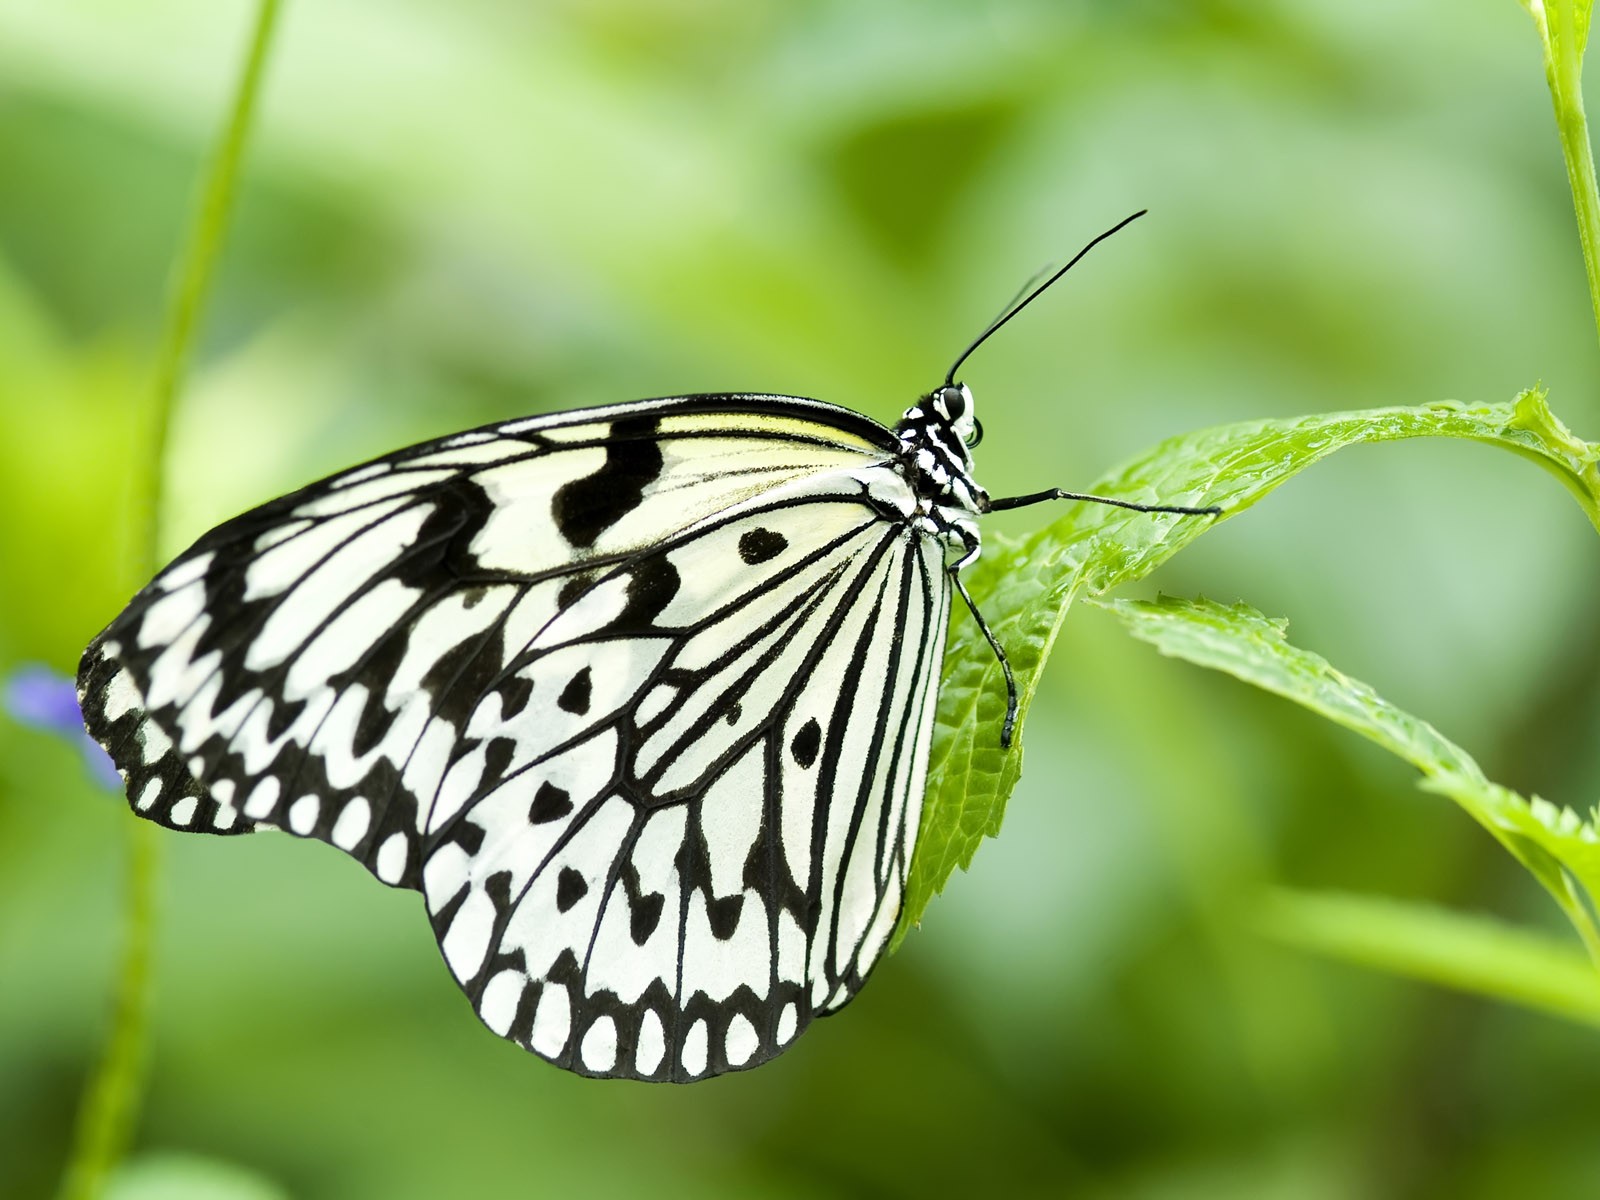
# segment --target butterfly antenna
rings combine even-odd
[[[1003,309],[1001,315],[991,322],[961,354],[948,371],[944,386],[953,386],[956,373],[968,358],[989,338],[1059,279],[1097,245],[1147,213],[1148,210],[1140,210],[1094,238],[1088,243],[1069,261],[1037,286],[1032,286],[1039,276],[1035,276],[1022,290],[1026,295],[1019,293],[1020,299],[1015,299]]]

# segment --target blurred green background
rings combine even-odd
[[[1538,380],[1579,434],[1600,435],[1600,360],[1535,35],[1516,0],[875,0],[295,1],[280,26],[236,223],[174,431],[167,529],[172,552],[217,520],[359,458],[499,417],[690,390],[767,389],[823,397],[891,422],[1031,272],[1141,206],[1153,215],[1100,250],[965,370],[986,418],[979,475],[996,494],[1077,485],[1166,434],[1223,421],[1387,404],[1503,400]],[[155,1055],[137,1153],[228,1163],[297,1198],[528,1195],[784,1196],[993,1194],[1104,1197],[1592,1197],[1600,1193],[1600,1039],[1576,1025],[1302,956],[1260,938],[1252,918],[1270,882],[1427,900],[1565,931],[1534,883],[1446,801],[1414,791],[1409,769],[1288,705],[1153,654],[1101,612],[1074,611],[1027,728],[1027,769],[1005,825],[858,1001],[769,1067],[684,1088],[587,1082],[543,1065],[481,1029],[440,963],[417,897],[384,890],[335,851],[270,835],[230,841],[164,835]],[[225,107],[254,7],[239,0],[0,0],[0,669],[39,660],[63,670],[126,598],[124,508],[170,264],[204,153]],[[1500,782],[1586,808],[1600,793],[1600,568],[1583,514],[1538,470],[1482,446],[1411,443],[1347,452],[1200,541],[1151,584],[1292,617],[1294,637],[1462,742]],[[0,1194],[48,1195],[59,1172],[80,1087],[102,1044],[119,933],[125,806],[93,787],[68,747],[0,720]],[[1046,519],[1038,510],[993,519],[1014,532]]]

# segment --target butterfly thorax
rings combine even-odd
[[[906,411],[894,431],[902,446],[899,458],[901,470],[917,499],[916,519],[928,535],[942,539],[957,558],[975,554],[979,541],[975,517],[987,509],[988,495],[973,477],[970,448],[979,438],[972,397],[965,385],[956,384],[931,392]]]

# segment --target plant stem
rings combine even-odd
[[[159,872],[159,843],[154,825],[144,821],[127,821],[128,874],[125,884],[126,923],[119,972],[115,987],[112,1030],[106,1048],[81,1102],[71,1155],[61,1189],[62,1200],[91,1200],[103,1193],[107,1179],[130,1143],[139,1107],[148,1052],[151,993],[150,987],[156,883]]]
[[[164,335],[157,362],[149,419],[148,477],[141,491],[143,536],[138,542],[147,560],[140,564],[141,583],[159,564],[159,510],[163,472],[172,408],[181,385],[199,318],[210,290],[234,201],[235,189],[267,55],[280,4],[278,0],[261,0],[249,51],[228,118],[212,156],[187,239],[175,266]]]
[[[1265,892],[1255,910],[1258,929],[1278,941],[1352,963],[1514,1003],[1593,1026],[1600,1026],[1600,985],[1586,957],[1547,935],[1504,925],[1491,919],[1378,897],[1275,889]]]
[[[1581,71],[1586,44],[1592,0],[1523,0],[1539,30],[1544,47],[1546,72],[1563,156],[1573,199],[1597,332],[1600,337],[1600,194],[1582,96]]]
[[[130,511],[137,533],[131,566],[135,587],[153,575],[160,562],[160,514],[171,413],[215,271],[233,205],[237,180],[280,4],[278,0],[260,0],[245,64],[224,126],[205,173],[203,186],[173,275],[165,327],[148,404],[148,440]],[[125,887],[126,930],[115,988],[112,1031],[101,1059],[84,1091],[60,1194],[63,1200],[92,1200],[102,1194],[110,1176],[134,1136],[149,1053],[152,959],[160,844],[153,824],[140,820],[127,821],[128,859]]]

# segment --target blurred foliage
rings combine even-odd
[[[691,390],[770,389],[823,397],[892,420],[1031,270],[1140,206],[1153,216],[1103,249],[965,370],[986,416],[979,473],[996,494],[1081,484],[1167,434],[1220,423],[1390,404],[1497,403],[1539,380],[1579,434],[1595,434],[1600,363],[1537,43],[1515,3],[1386,5],[1373,0],[919,1],[556,0],[349,1],[287,6],[231,242],[174,431],[166,527],[173,552],[218,519],[366,455],[497,417]],[[566,1190],[596,1195],[1070,1194],[1097,1197],[1593,1196],[1600,1047],[1586,1027],[1300,955],[1259,933],[1272,885],[1426,901],[1559,930],[1559,917],[1487,835],[1411,785],[1409,768],[1304,711],[1148,653],[1101,611],[1077,611],[1029,714],[1027,766],[1005,826],[852,1007],[765,1069],[685,1088],[593,1084],[544,1067],[481,1029],[440,963],[415,898],[375,888],[339,854],[283,839],[166,839],[154,1075],[128,1195],[172,1179],[217,1194],[387,1198]],[[125,512],[170,265],[204,151],[230,88],[251,6],[184,0],[0,0],[0,670],[38,660],[63,670],[126,597]],[[1583,512],[1510,456],[1472,445],[1412,442],[1339,454],[1161,568],[1150,584],[1292,615],[1297,640],[1453,735],[1506,787],[1585,809],[1600,792],[1600,572]],[[103,1040],[117,930],[124,806],[89,783],[72,749],[0,721],[0,1194],[46,1195],[58,1178],[78,1089]],[[1020,536],[1047,516],[998,514],[989,527]]]

